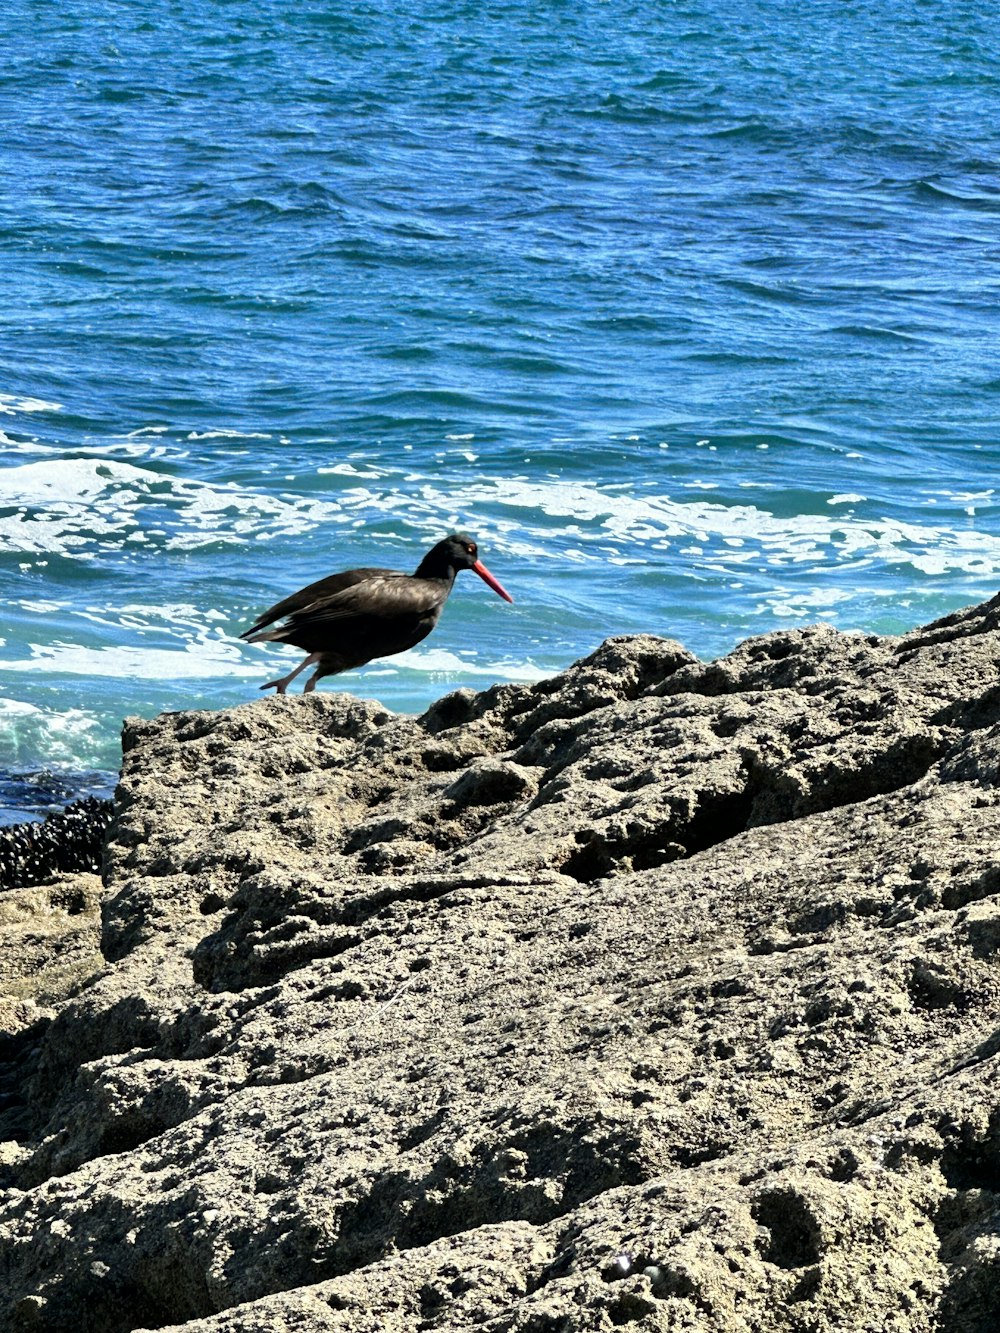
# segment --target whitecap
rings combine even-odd
[[[34,397],[0,393],[0,413],[7,415],[16,415],[24,413],[57,412],[62,410],[61,404]]]
[[[344,462],[334,465],[317,467],[316,471],[317,475],[341,475],[359,477],[370,479],[382,477],[386,474],[373,469],[364,469],[355,467],[352,463]]]
[[[755,505],[673,500],[665,496],[611,494],[592,483],[564,482],[542,485],[505,480],[467,487],[463,498],[471,511],[484,504],[496,504],[584,524],[583,539],[592,543],[609,537],[633,547],[669,538],[687,538],[695,544],[686,550],[697,556],[696,547],[733,537],[743,539],[744,550],[755,549],[761,562],[775,566],[813,561],[828,567],[878,563],[911,566],[922,573],[971,572],[977,575],[1000,573],[1000,537],[971,527],[958,529],[887,518],[828,517],[812,513],[777,515]],[[506,532],[496,524],[502,549],[525,554],[523,541],[506,541]],[[725,545],[719,548],[727,563],[738,554]],[[604,558],[599,550],[586,553],[594,561]],[[427,501],[434,497],[429,487],[422,494]]]
[[[247,440],[269,440],[274,437],[269,433],[261,432],[245,432],[233,429],[217,429],[202,432],[192,431],[185,437],[189,441],[200,441],[220,439]]]
[[[77,457],[33,462],[0,469],[0,507],[12,511],[0,516],[0,550],[29,553],[54,552],[85,559],[97,548],[114,548],[142,529],[136,510],[165,511],[161,524],[169,520],[170,528],[145,527],[145,537],[164,536],[166,548],[187,551],[218,543],[238,546],[250,538],[310,531],[322,523],[343,520],[344,496],[335,503],[312,497],[276,496],[231,484],[212,485],[177,477],[110,458]],[[346,505],[366,503],[369,492],[346,499]]]
[[[106,740],[99,717],[79,708],[60,710],[39,707],[25,701],[11,698],[0,698],[0,766],[11,768],[36,765],[43,754],[46,768],[87,768],[105,761]]]
[[[791,594],[787,589],[777,590],[774,595],[766,597],[754,609],[756,614],[769,613],[780,618],[813,619],[817,613],[828,612],[839,604],[851,600],[853,594],[849,590],[821,588],[813,588]]]
[[[378,540],[433,540],[442,530],[470,527],[491,551],[533,560],[552,557],[554,530],[572,536],[572,547],[561,555],[571,561],[640,560],[659,565],[658,551],[684,540],[681,552],[722,569],[752,561],[775,568],[812,562],[831,569],[876,564],[908,565],[922,573],[968,572],[982,575],[1000,571],[1000,539],[970,523],[957,530],[945,524],[917,523],[894,518],[771,513],[762,504],[728,503],[615,489],[589,482],[517,478],[466,480],[455,494],[426,479],[397,489],[387,474],[383,488],[352,484],[331,494],[271,493],[230,483],[209,484],[139,467],[119,460],[75,458],[27,463],[0,471],[0,549],[28,553],[58,552],[83,559],[130,542],[158,540],[167,551],[192,552],[210,546],[241,548],[304,535],[323,527],[365,527],[375,517],[397,519],[393,532],[381,532]],[[843,492],[830,503],[858,503],[863,497]],[[988,493],[970,491],[959,496],[967,503]],[[346,464],[331,469],[347,478]]]
[[[201,636],[181,649],[144,648],[128,645],[110,645],[96,648],[72,644],[27,644],[31,657],[14,660],[0,660],[0,672],[79,675],[94,679],[173,681],[185,679],[251,678],[259,673],[260,664],[249,659],[234,640],[206,639]]]
[[[394,656],[393,661],[402,666],[425,673],[467,677],[498,679],[522,683],[532,683],[550,676],[552,671],[539,669],[532,663],[503,661],[478,664],[447,649],[430,648],[422,650],[413,650]],[[365,675],[372,675],[377,673],[368,670]],[[383,670],[379,674],[388,674]]]

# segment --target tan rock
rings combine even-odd
[[[24,1100],[5,1114],[14,1148],[0,1159],[0,1326],[53,1332],[493,1329],[521,1333],[611,1329],[982,1333],[1000,1324],[1000,1080],[1000,805],[1000,599],[895,640],[818,628],[751,639],[718,663],[699,664],[674,642],[615,639],[553,681],[449,695],[417,719],[339,694],[261,700],[224,713],[175,713],[126,725],[124,765],[107,855],[100,975],[49,1003],[34,1040],[0,1078]]]

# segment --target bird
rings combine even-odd
[[[413,574],[382,568],[358,568],[324,577],[273,605],[240,637],[249,643],[274,642],[291,644],[308,651],[305,660],[287,675],[259,686],[284,695],[293,679],[309,666],[316,666],[302,693],[312,692],[320,678],[359,667],[373,660],[406,651],[424,639],[435,627],[459,571],[470,568],[507,602],[514,600],[479,560],[477,543],[464,533],[451,533],[428,551]]]

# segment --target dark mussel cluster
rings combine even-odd
[[[43,822],[30,822],[0,828],[0,890],[39,884],[57,874],[100,870],[104,837],[111,818],[112,800],[88,796],[71,803],[61,813],[51,814]]]

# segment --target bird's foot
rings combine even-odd
[[[262,684],[259,688],[260,690],[275,689],[277,693],[282,695],[286,693],[287,687],[287,679],[283,678]]]

